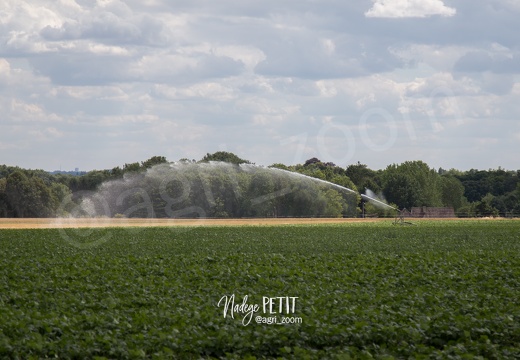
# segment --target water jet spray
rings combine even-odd
[[[414,224],[410,222],[406,222],[404,218],[404,214],[403,210],[399,210],[399,209],[384,202],[380,200],[365,194],[361,194],[362,199],[368,202],[370,202],[379,207],[388,208],[396,211],[396,217],[395,215],[394,225],[414,225]],[[368,188],[366,192],[370,191]]]
[[[397,211],[400,212],[398,209],[384,202],[369,196],[364,194],[361,194],[361,197],[366,201],[375,203],[376,207],[377,205],[381,205],[384,207],[386,207]]]

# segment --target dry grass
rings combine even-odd
[[[133,218],[129,219],[103,218],[29,218],[20,219],[8,218],[4,218],[0,220],[0,229],[19,229],[42,228],[77,228],[100,227],[142,227],[165,226],[229,226],[252,225],[276,225],[299,224],[333,224],[351,222],[359,222],[378,221],[378,219],[329,218],[266,218],[244,219],[149,219]]]
[[[313,224],[334,224],[360,222],[390,221],[393,219],[385,218],[368,218],[364,219],[358,218],[267,218],[225,219],[167,219],[133,218],[129,219],[121,218],[25,218],[21,219],[13,218],[0,218],[0,229],[63,228],[115,227],[142,227],[165,226],[234,226],[253,225],[257,226],[268,225]],[[409,218],[412,222],[427,220],[464,220],[460,218],[448,218],[438,219],[426,218],[422,219],[414,218]],[[492,218],[484,218],[481,220],[489,220]],[[477,220],[473,218],[469,220]]]

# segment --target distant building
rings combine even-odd
[[[428,207],[425,206],[421,207],[412,207],[411,212],[405,209],[402,211],[406,211],[406,216],[418,218],[447,218],[456,217],[455,213],[453,208],[449,207]]]

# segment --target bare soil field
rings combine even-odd
[[[335,224],[361,222],[394,221],[390,218],[281,218],[253,218],[231,219],[167,219],[133,218],[129,219],[123,218],[16,218],[0,218],[0,229],[74,228],[109,227],[133,227],[176,226],[265,226],[307,224]],[[409,218],[408,220],[414,222],[428,220],[464,220],[460,218],[445,218],[441,219],[425,218]],[[489,220],[492,218],[485,218],[481,220]]]

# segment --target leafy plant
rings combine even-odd
[[[422,222],[416,227],[395,227],[388,222],[317,226],[158,228],[115,228],[75,230],[66,234],[85,244],[96,243],[99,238],[110,239],[96,247],[73,247],[60,230],[0,230],[0,357],[5,358],[232,358],[408,358],[514,358],[520,356],[520,306],[517,300],[520,286],[519,221],[466,221]],[[263,297],[291,296],[299,298],[294,315],[302,318],[302,323],[281,326],[252,323],[245,327],[239,318],[224,317],[217,303],[222,296],[232,294],[240,301],[247,295],[250,303],[262,304]]]

